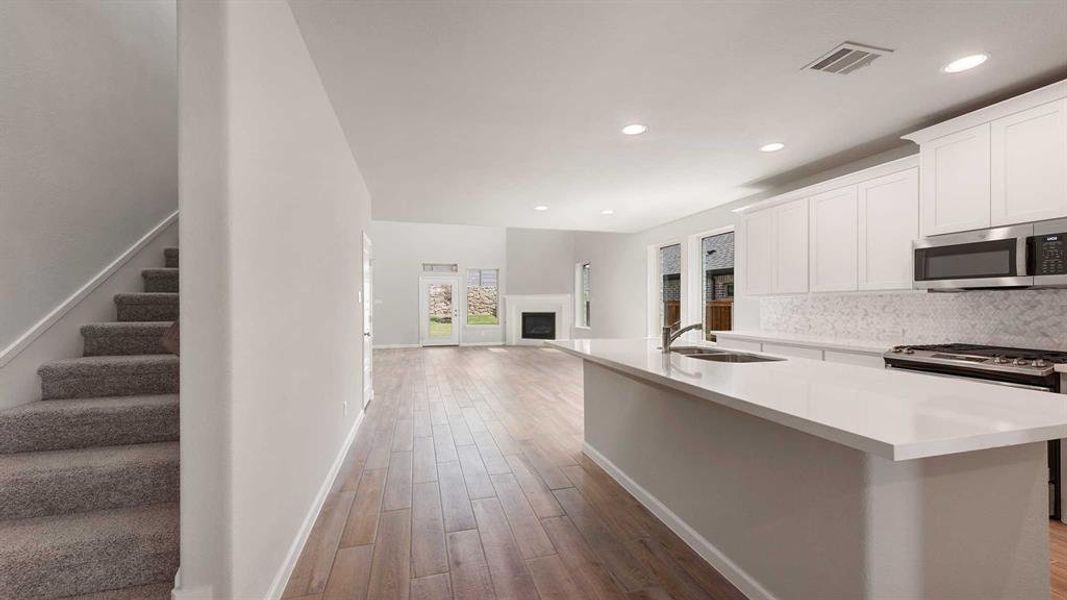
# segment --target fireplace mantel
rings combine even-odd
[[[541,345],[547,340],[539,339],[522,339],[521,334],[522,321],[521,316],[523,312],[553,312],[556,316],[556,339],[569,339],[571,335],[573,306],[571,294],[534,294],[532,295],[504,295],[504,303],[506,322],[506,333],[505,340],[507,345]]]

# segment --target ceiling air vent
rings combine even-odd
[[[868,65],[879,57],[893,52],[893,50],[869,46],[851,42],[845,42],[840,45],[813,62],[803,68],[814,70],[845,75],[855,71]]]

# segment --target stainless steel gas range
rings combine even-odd
[[[924,372],[931,375],[981,380],[992,384],[1057,393],[1067,393],[1062,381],[1062,374],[1056,371],[1056,365],[1067,364],[1067,352],[965,344],[940,344],[936,345],[908,345],[896,346],[883,354],[886,367]],[[1049,474],[1049,513],[1052,518],[1061,519],[1061,495],[1060,440],[1048,442]]]

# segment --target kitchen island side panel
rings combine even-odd
[[[1047,535],[1043,503],[1043,443],[902,462],[890,461],[587,361],[584,365],[585,405],[585,440],[589,453],[751,598],[928,598],[933,597],[1048,598]]]

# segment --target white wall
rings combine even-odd
[[[361,312],[357,295],[361,280],[361,230],[369,225],[370,198],[322,82],[286,1],[200,1],[180,3],[180,36],[182,135],[183,360],[182,371],[182,594],[190,597],[241,598],[276,597],[297,555],[356,419],[361,398]]]
[[[177,208],[177,113],[175,0],[53,1],[8,0],[0,3],[0,90],[0,280],[0,289],[4,290],[0,320],[0,349],[9,346]]]
[[[576,233],[571,231],[508,228],[507,233],[507,263],[509,275],[508,294],[572,294],[574,285],[574,257]]]
[[[419,345],[420,320],[419,313],[419,279],[423,263],[455,263],[459,265],[460,286],[465,285],[466,268],[500,269],[500,296],[510,291],[507,251],[507,233],[504,228],[475,226],[373,221],[370,228],[374,255],[374,330],[376,346]],[[461,334],[463,343],[504,343],[504,330],[502,326],[463,326]]]

